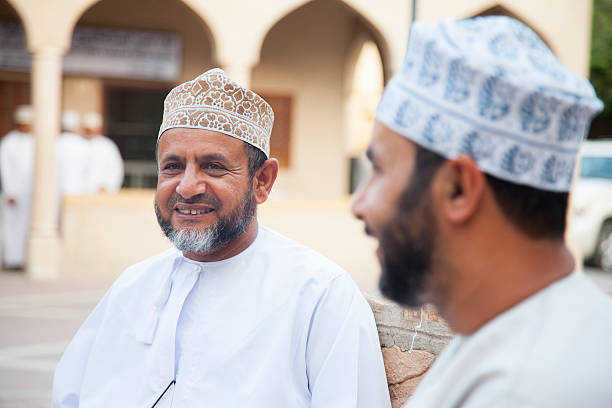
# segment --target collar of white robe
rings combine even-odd
[[[174,277],[182,260],[182,256],[177,256],[174,260],[171,271],[166,278],[162,280],[155,298],[147,315],[136,323],[135,334],[138,340],[149,345],[153,343],[159,322],[161,314],[170,297],[172,290]]]

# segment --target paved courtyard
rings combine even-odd
[[[0,408],[20,408],[49,407],[53,371],[64,349],[75,332],[108,287],[111,282],[63,281],[39,282],[27,280],[22,274],[13,272],[0,272]]]
[[[0,272],[0,408],[29,408],[50,407],[50,401],[53,370],[66,346],[82,322],[110,285],[110,281],[56,281],[42,282],[29,280],[19,273],[9,272]],[[608,293],[612,293],[612,274],[607,274],[597,270],[588,270],[587,274]]]

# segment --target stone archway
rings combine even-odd
[[[216,65],[215,48],[215,39],[205,21],[182,0],[151,0],[143,1],[101,0],[93,5],[82,14],[75,26],[72,47],[78,47],[77,41],[83,37],[83,31],[87,30],[87,35],[107,36],[111,38],[125,36],[127,42],[134,42],[133,52],[141,52],[138,43],[142,42],[151,54],[144,56],[142,61],[126,54],[125,59],[111,57],[111,64],[133,64],[136,68],[117,73],[111,65],[107,72],[77,74],[65,73],[63,88],[63,107],[83,112],[92,111],[101,113],[105,120],[105,134],[116,142],[125,161],[125,186],[135,188],[153,188],[156,182],[155,149],[155,135],[160,124],[165,95],[174,85],[191,79]],[[156,61],[155,55],[157,46],[168,56],[157,62],[165,65],[165,69],[159,69],[153,62],[150,72],[145,64],[149,57]],[[117,43],[117,51],[121,52],[127,44]]]
[[[490,7],[475,14],[473,17],[485,16],[498,15],[511,17],[522,22],[534,31],[546,45],[550,48],[553,53],[555,52],[546,38],[542,35],[540,31],[535,28],[525,19],[519,16],[509,9],[499,4]]]
[[[0,137],[6,134],[11,128],[13,124],[13,113],[16,106],[30,103],[30,79],[29,54],[26,44],[26,33],[20,16],[10,3],[5,0],[0,0],[0,34],[3,44],[0,54],[3,58],[0,67],[0,102]]]
[[[208,23],[187,4],[181,0],[150,0],[146,2],[135,0],[127,2],[119,0],[99,0],[83,12],[76,23],[77,26],[85,25],[90,26],[133,30],[156,31],[174,33],[180,36],[183,42],[183,52],[184,68],[177,82],[181,82],[192,78],[204,69],[212,67],[216,62],[216,39],[212,32]],[[116,12],[121,9],[121,13]]]
[[[355,49],[360,49],[364,42],[369,41],[376,44],[381,55],[379,33],[372,31],[371,25],[364,22],[364,18],[340,0],[330,1],[314,0],[295,9],[274,24],[268,32],[262,44],[259,63],[252,71],[252,87],[269,99],[281,115],[277,114],[277,123],[281,124],[272,138],[272,153],[282,151],[280,156],[282,171],[278,181],[278,189],[290,195],[299,194],[338,196],[349,192],[349,154],[346,148],[344,114],[349,92],[346,83],[351,83],[352,69],[347,69],[347,60],[356,61]],[[357,38],[360,42],[355,44]]]
[[[341,6],[345,11],[359,22],[363,27],[372,41],[375,42],[381,55],[386,80],[391,76],[391,54],[389,42],[381,29],[367,16],[359,9],[348,0],[332,0],[337,6]],[[263,51],[264,44],[273,30],[283,21],[291,17],[296,13],[300,13],[304,10],[312,7],[311,3],[322,3],[323,0],[299,0],[295,1],[282,3],[283,7],[276,10],[272,10],[268,17],[268,21],[264,23],[260,30],[262,34],[257,45],[260,56]]]

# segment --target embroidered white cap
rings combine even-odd
[[[16,124],[21,125],[32,124],[33,120],[33,108],[29,105],[20,105],[15,109],[13,119]]]
[[[268,158],[270,139],[274,118],[273,110],[263,98],[252,91],[240,86],[229,78],[222,69],[215,68],[204,73],[192,80],[177,86],[167,95],[164,104],[163,120],[158,135],[158,140],[166,130],[179,127],[200,129],[216,131],[237,138],[254,146],[263,151]]]
[[[65,110],[62,114],[61,120],[62,130],[70,132],[76,132],[79,128],[81,124],[79,113],[74,110]]]
[[[83,117],[83,126],[88,129],[96,130],[102,127],[103,122],[102,117],[99,113],[95,112],[88,112],[90,113],[86,113]]]
[[[534,32],[519,21],[504,16],[490,16],[461,20],[447,20],[437,23],[415,22],[411,30],[406,56],[401,70],[395,74],[385,89],[376,114],[379,121],[418,144],[447,158],[469,153],[482,171],[511,182],[551,191],[569,191],[579,144],[589,129],[592,117],[604,107],[588,81],[565,67]]]

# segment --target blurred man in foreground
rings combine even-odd
[[[532,31],[512,18],[486,17],[435,24],[416,23],[412,28],[404,65],[387,86],[377,111],[377,124],[367,153],[373,164],[373,173],[357,194],[352,209],[381,244],[377,252],[382,265],[381,289],[384,294],[407,307],[433,303],[457,335],[432,366],[409,403],[408,407],[612,407],[612,299],[574,269],[574,260],[564,241],[568,193],[580,141],[588,130],[591,117],[603,107],[589,83],[563,66]]]
[[[102,134],[102,117],[97,113],[91,112],[84,115],[83,120],[83,128],[85,137],[89,140],[90,154],[90,159],[88,177],[88,190],[92,193],[104,192],[111,193],[117,193],[121,187],[124,175],[123,162],[120,152],[115,143],[109,138]]]
[[[363,407],[390,407],[390,403],[376,326],[369,306],[348,274],[325,257],[257,224],[256,207],[266,201],[278,173],[278,161],[269,158],[269,140],[273,123],[273,111],[261,97],[231,81],[222,70],[214,69],[173,89],[166,99],[163,120],[158,138],[158,182],[154,207],[161,228],[176,247],[127,269],[115,283],[76,334],[57,367],[54,380],[53,407],[202,407]]]
[[[0,172],[3,194],[3,224],[2,267],[8,269],[23,269],[26,258],[26,246],[30,223],[34,166],[35,142],[32,133],[33,111],[30,105],[21,105],[14,111],[14,120],[15,128],[3,137],[0,147]]]

